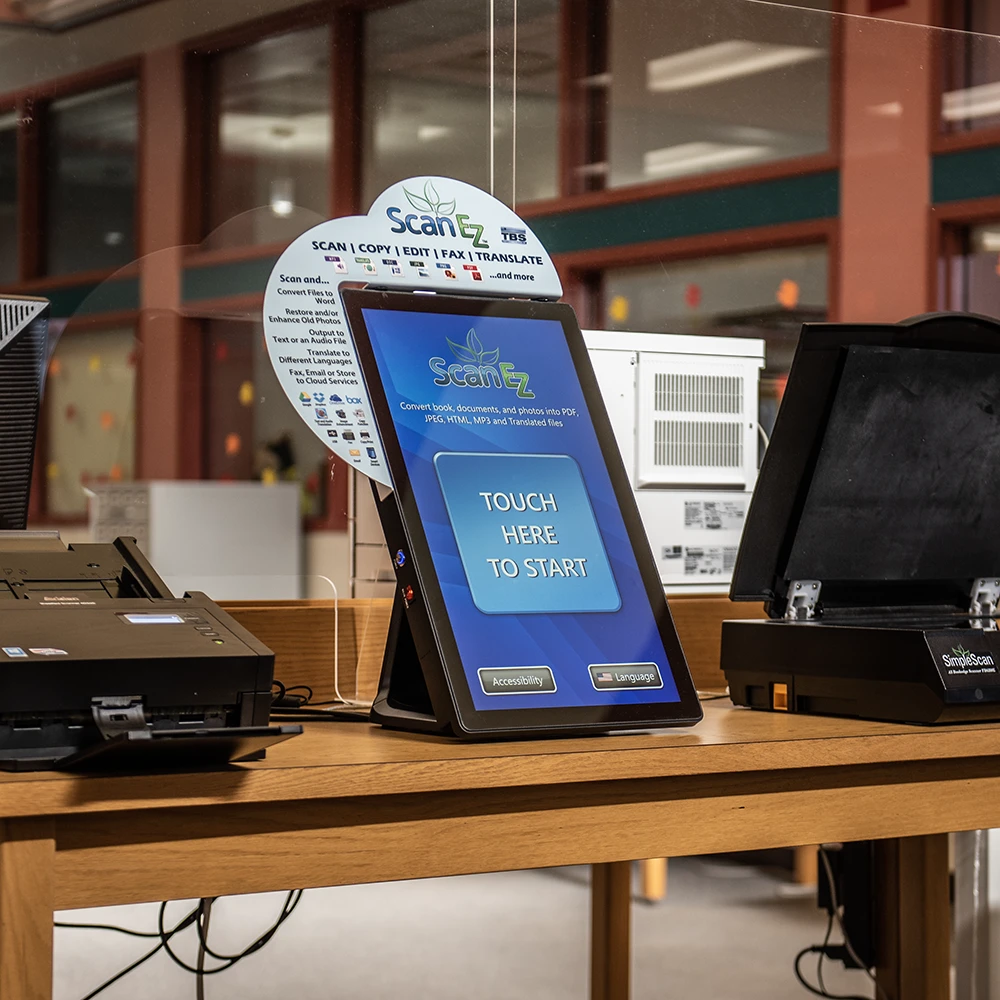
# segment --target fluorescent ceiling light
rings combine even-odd
[[[942,100],[942,117],[947,121],[955,121],[986,116],[1000,112],[1000,83],[989,83],[944,93]]]
[[[681,91],[806,62],[823,57],[827,53],[820,48],[733,39],[654,59],[647,61],[647,88],[652,92],[670,92]]]
[[[328,115],[317,113],[285,116],[232,112],[223,112],[220,116],[220,143],[225,153],[242,153],[254,155],[277,155],[307,158],[318,158],[328,155],[331,143],[331,123]]]
[[[52,31],[62,31],[118,14],[153,1],[149,0],[8,0],[7,6],[13,16],[0,19],[4,22],[42,28]]]
[[[991,253],[1000,253],[1000,230],[980,230],[976,235],[976,239],[982,252]]]
[[[417,137],[420,142],[431,142],[445,137],[451,134],[453,130],[451,126],[436,124],[425,124],[419,126],[417,130]]]
[[[875,105],[869,106],[868,110],[871,114],[882,117],[896,118],[902,117],[904,109],[901,101],[892,101]]]
[[[643,173],[648,176],[667,177],[689,174],[702,170],[738,165],[765,158],[774,151],[768,146],[735,145],[709,142],[692,142],[648,151],[643,154]]]

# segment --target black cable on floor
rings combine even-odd
[[[157,920],[158,930],[151,934],[113,925],[61,922],[55,926],[77,929],[93,929],[106,930],[138,937],[154,937],[160,940],[154,948],[121,970],[81,999],[91,1000],[146,962],[163,949],[173,962],[196,977],[196,989],[198,1000],[204,1000],[204,977],[226,971],[243,959],[264,947],[297,907],[303,895],[303,890],[292,890],[287,895],[278,917],[272,925],[241,951],[231,955],[219,954],[208,945],[208,932],[214,898],[202,898],[194,909],[172,928],[166,928],[166,902],[161,903]],[[198,954],[195,965],[190,965],[177,955],[170,943],[172,938],[193,924],[196,928],[199,942]],[[208,957],[224,963],[216,968],[205,968]]]
[[[150,951],[117,973],[85,996],[81,1000],[91,1000],[109,987],[123,978],[157,954],[164,946],[164,936],[159,932],[154,935],[160,938],[160,942]],[[196,921],[200,908],[200,903],[189,913],[166,935],[167,939],[185,929]],[[78,927],[93,927],[97,929],[106,929],[137,936],[149,936],[144,933],[136,932],[114,926],[77,924],[58,924],[55,926]]]
[[[812,945],[801,950],[796,956],[794,963],[794,973],[799,983],[807,990],[814,995],[829,1000],[871,1000],[871,998],[853,994],[834,994],[814,986],[805,979],[800,967],[803,958],[810,953],[820,953],[820,962],[823,957],[822,950],[823,946],[817,945]]]
[[[53,925],[58,928],[101,930],[105,930],[140,938],[144,938],[159,939],[161,935],[157,932],[144,932],[115,925],[92,923],[62,922],[57,921]]]
[[[205,1000],[204,985],[205,987],[204,974],[207,951],[203,938],[202,929],[204,934],[204,939],[207,939],[214,897],[202,900],[202,919],[198,922],[199,932],[199,947],[196,965],[197,969],[196,990],[196,1000]]]

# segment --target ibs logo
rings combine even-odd
[[[386,215],[394,224],[390,230],[395,233],[409,232],[414,235],[460,237],[472,240],[472,246],[479,248],[489,248],[489,243],[483,239],[484,226],[470,221],[467,214],[455,214],[456,202],[454,198],[444,202],[429,179],[425,184],[422,195],[403,189],[405,196],[416,212],[403,215],[403,209],[393,206],[386,208]]]
[[[528,389],[529,374],[515,371],[514,364],[499,362],[499,348],[487,351],[484,347],[473,328],[469,330],[465,344],[459,344],[446,338],[452,352],[460,363],[449,364],[443,357],[432,357],[429,361],[429,367],[436,376],[434,383],[440,386],[454,385],[462,387],[503,388],[515,389],[518,398],[531,399],[536,395]]]
[[[953,647],[950,654],[942,654],[942,661],[945,666],[953,669],[957,668],[966,669],[971,667],[978,668],[988,667],[993,668],[995,664],[992,654],[979,654],[971,652],[960,645],[959,647]]]

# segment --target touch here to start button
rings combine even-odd
[[[608,664],[590,664],[589,669],[592,684],[596,690],[658,689],[663,687],[663,681],[656,663],[610,663]]]
[[[507,667],[479,668],[478,673],[483,692],[488,695],[552,693],[557,690],[552,670],[547,666],[529,666],[525,667]]]

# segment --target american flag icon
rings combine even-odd
[[[613,677],[611,673],[606,671],[602,671],[604,672],[599,672],[596,676],[597,682],[613,682]]]

